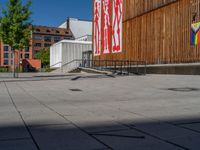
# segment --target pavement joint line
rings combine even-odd
[[[182,126],[182,124],[180,125],[178,125],[168,122],[165,123],[178,127],[179,128],[180,128],[192,131],[196,133],[200,133],[200,131],[194,129],[190,129],[192,128]],[[184,125],[189,125],[187,124],[183,124]]]
[[[34,128],[45,127],[58,126],[70,125],[72,123],[65,123],[61,124],[51,124],[37,125],[28,125],[28,127]]]
[[[52,81],[56,80],[54,81],[59,80],[69,80],[72,78],[67,77],[69,78],[55,78],[53,79],[53,78],[39,79],[30,79],[32,80],[28,79],[22,79],[22,78],[18,80],[0,80],[0,82],[6,82],[10,83],[17,82],[31,82],[36,81],[34,82],[41,81],[51,81],[52,80]]]
[[[185,129],[198,133],[200,133],[200,131],[196,130],[186,127],[181,126],[177,126],[177,127]]]
[[[22,138],[12,138],[4,139],[0,139],[0,142],[13,141],[27,140],[28,140],[32,139],[29,137],[26,137]]]
[[[184,150],[191,150],[188,148],[175,143],[168,140],[166,140],[157,136],[151,134],[142,130],[135,128],[137,127],[132,127],[131,125],[121,124],[123,125],[131,128],[139,132],[154,138],[164,142],[172,145],[183,149]]]
[[[146,118],[147,117],[141,114],[135,112],[132,112],[132,111],[127,111],[127,110],[124,110],[122,109],[122,111],[126,112],[131,114],[133,114],[138,116],[141,116]],[[152,119],[152,120],[155,120],[155,119]],[[151,118],[150,119],[151,119]]]
[[[27,92],[24,88],[20,86],[22,89],[22,90],[35,99],[35,101],[36,101],[51,111],[55,113],[64,119],[69,122],[73,125],[78,129],[86,134],[97,141],[98,142],[100,143],[111,150],[115,150],[114,149],[100,140],[94,136],[89,134],[88,132],[74,123],[70,120],[66,118],[66,117],[55,110],[39,100],[39,99],[32,95],[33,94],[27,93]]]
[[[178,124],[180,123],[175,124],[168,121],[162,121],[157,119],[153,119],[148,117],[147,118],[152,120],[152,121],[165,123],[166,124],[172,125],[177,127],[180,128],[192,131],[196,133],[200,133],[200,131],[192,129],[187,127],[183,127],[182,125],[195,124],[200,123],[200,122],[188,123],[182,123]],[[132,113],[136,115],[143,116],[141,117],[145,117],[147,116],[143,115],[129,111],[125,111],[131,113]]]
[[[138,129],[137,129],[135,125],[127,125],[120,122],[116,122],[131,129],[133,129],[139,132],[147,135],[162,141],[177,147],[181,148],[185,150],[190,150],[190,149],[185,147],[172,142],[161,138],[153,135],[151,134]],[[147,118],[145,117],[147,116],[145,116],[141,114],[129,111],[124,111],[130,113],[140,116]],[[159,121],[161,120],[157,120],[147,117],[150,119],[153,121]]]
[[[122,138],[120,137],[125,138],[140,139],[145,139],[145,136],[128,136],[117,134],[104,134],[98,133],[96,134],[92,134],[90,135],[99,136],[106,136],[115,137],[119,137]]]
[[[165,142],[173,145],[183,149],[186,150],[190,150],[190,149],[185,147],[172,142],[161,138],[157,136],[155,136],[151,134],[136,128],[134,125],[129,125],[121,124],[131,128],[136,130],[137,131],[148,135],[155,138]],[[194,132],[198,132],[196,130],[185,128],[186,127],[177,126],[169,122],[165,122],[157,119],[153,119],[149,117],[147,117],[144,115],[137,113],[129,111],[125,111],[131,113],[132,113],[136,115],[151,119],[152,121],[159,122],[157,121],[161,122],[175,126],[181,128],[190,130]],[[200,133],[199,130],[198,133]]]
[[[89,135],[89,136],[97,141],[111,150],[113,150],[113,148],[111,148],[111,147],[100,140],[93,135],[91,135],[85,130],[74,123],[70,120],[63,116],[61,116],[63,115],[59,113],[54,110],[54,111],[60,115],[60,116],[64,118],[68,121],[72,123],[73,125],[86,134]]]
[[[117,130],[107,130],[94,132],[88,132],[91,134],[98,134],[110,132],[116,132],[125,131],[134,130],[132,129],[117,129],[119,130],[115,129]]]
[[[173,123],[173,125],[178,125],[176,126],[183,125],[187,125],[196,124],[200,124],[200,121],[195,121],[193,122],[178,123]]]
[[[6,88],[11,101],[16,110],[20,117],[24,125],[32,140],[38,150],[40,150],[40,148],[33,136],[25,121],[23,118],[23,117],[20,111],[19,111],[17,106],[14,101],[12,96],[6,83],[4,81],[4,84]]]
[[[150,119],[153,121],[159,122],[163,122],[163,123],[175,126],[179,128],[180,128],[184,129],[189,130],[196,133],[200,133],[200,131],[192,129],[187,127],[182,126],[180,125],[185,125],[192,124],[194,123],[188,123],[184,124],[186,123],[181,124],[183,123],[177,124],[179,123],[175,124],[170,122],[158,120],[159,119],[154,119],[147,117]],[[131,113],[144,117],[146,117],[146,116],[136,113],[128,111],[127,112]],[[198,123],[200,123],[200,122],[195,122],[195,124]],[[134,128],[136,128],[135,126]]]
[[[75,77],[71,76],[67,76],[63,77],[62,76],[60,77],[43,77],[37,78],[35,77],[31,78],[27,77],[29,78],[22,77],[22,78],[7,80],[9,79],[1,80],[0,79],[0,83],[3,82],[26,82],[31,81],[29,82],[34,81],[47,81],[56,80],[54,81],[59,80],[67,80],[65,79],[69,80],[74,81],[73,78]],[[90,76],[80,76],[80,79],[97,79],[106,78],[110,78],[108,77],[110,76],[106,77],[102,75],[94,75]]]
[[[142,136],[128,136],[118,135],[104,134],[105,135],[101,134],[95,133],[96,134],[89,132],[91,133],[89,133],[83,129],[79,127],[71,121],[65,117],[67,117],[67,115],[63,115],[57,112],[53,109],[52,108],[49,109],[52,109],[52,111],[53,111],[59,115],[61,115],[61,117],[63,117],[69,121],[75,126],[87,134],[91,136],[100,142],[102,143],[103,142],[98,140],[100,139],[98,139],[94,136],[97,136],[97,134],[100,136],[115,136],[127,138],[134,138],[143,139],[146,137]],[[125,130],[130,130],[133,128],[128,128],[130,129],[122,129]],[[107,145],[106,146],[108,147],[112,149],[112,148]],[[89,112],[91,112],[86,109],[85,110]],[[117,123],[119,122],[113,121]],[[104,145],[106,144],[104,143],[103,143]],[[111,131],[106,131],[109,132]],[[49,107],[48,105],[47,107]],[[106,132],[105,130],[104,132]]]
[[[102,148],[98,149],[92,149],[95,150],[110,150],[112,149],[105,148]]]
[[[175,146],[184,149],[184,150],[190,150],[187,148],[182,146],[175,143],[174,143],[167,140],[161,139],[161,138],[157,137],[156,136],[154,137],[154,135],[151,135],[151,134],[149,136],[153,137],[162,141]],[[132,113],[138,115],[139,116],[147,117],[141,114],[135,113],[136,112],[126,111],[126,112]],[[74,125],[84,132],[85,131],[85,133],[87,133],[89,135],[88,132],[83,129],[78,127],[76,124],[74,124],[72,121],[72,124]],[[56,113],[58,113],[58,115],[61,115],[62,118],[62,115],[55,111],[54,111],[54,109],[51,108],[49,108],[52,109],[52,111],[56,112]],[[131,129],[138,130],[134,128],[132,125]],[[155,121],[158,121],[159,120],[151,119]],[[99,139],[97,139],[97,140],[103,144],[101,141],[99,141]],[[67,121],[70,121],[71,122],[70,120],[68,120],[66,117]],[[96,139],[96,137],[92,137]],[[65,116],[63,116],[65,118]],[[141,131],[142,133],[143,131]],[[149,133],[147,133],[148,135]],[[46,104],[45,104],[46,105]],[[48,107],[48,106],[47,107]],[[118,123],[119,123],[119,122]],[[121,123],[120,123],[121,124]],[[84,130],[84,131],[83,130]],[[139,132],[139,131],[138,131]],[[92,136],[92,135],[91,135]],[[109,147],[109,146],[108,146]],[[112,148],[111,149],[112,149]]]

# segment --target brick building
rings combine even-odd
[[[61,28],[50,27],[40,26],[34,26],[34,27],[32,35],[30,47],[32,49],[33,55],[33,59],[35,55],[39,50],[40,50],[44,48],[48,48],[53,44],[58,42],[64,39],[70,40],[74,40],[74,37],[72,33],[69,29]]]
[[[31,35],[29,46],[25,47],[23,50],[17,51],[16,52],[16,64],[19,64],[19,62],[24,62],[24,60],[28,60],[25,62],[29,62],[29,65],[32,66],[37,69],[40,68],[39,63],[35,60],[35,56],[41,49],[45,48],[45,49],[49,48],[52,44],[56,43],[64,39],[73,40],[74,38],[73,34],[72,33],[69,29],[60,28],[41,26],[33,26],[33,29]],[[10,46],[1,42],[0,43],[0,66],[11,66],[13,63],[13,56],[12,51]]]

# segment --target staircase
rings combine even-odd
[[[135,61],[117,60],[89,60],[75,59],[62,65],[62,67],[54,71],[55,72],[59,73],[60,72],[65,73],[69,72],[72,73],[76,73],[82,71],[90,73],[106,74],[123,75],[146,75],[146,62],[144,61]]]

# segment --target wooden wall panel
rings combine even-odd
[[[179,0],[123,0],[123,8],[124,12],[123,19],[125,21],[135,17],[143,14],[153,10],[156,9],[157,9],[168,4],[178,1]]]
[[[98,57],[94,57],[94,59],[109,60],[141,60],[147,61],[148,64],[156,64],[177,63],[196,62],[200,62],[200,46],[190,46],[190,40],[191,24],[194,22],[200,21],[200,0],[179,0],[175,2],[155,10],[133,18],[123,22],[123,53],[114,54],[102,55]],[[145,0],[147,3],[143,3],[143,7],[148,8],[152,8],[155,6],[159,6],[166,2],[173,2],[170,0],[154,0],[159,3],[156,5],[148,3],[153,0]],[[130,8],[139,7],[139,0],[125,0],[124,7],[131,4]],[[129,18],[129,9],[124,11],[124,16]],[[195,20],[193,20],[194,13],[196,16]],[[137,12],[135,9],[133,12]]]

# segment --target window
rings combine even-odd
[[[23,54],[20,54],[20,58],[22,59],[23,58]]]
[[[8,60],[6,60],[8,59],[4,60],[4,65],[8,65]]]
[[[34,31],[39,32],[40,32],[40,29],[37,29]]]
[[[29,54],[25,54],[25,59],[29,59]]]
[[[41,43],[35,43],[34,46],[37,47],[41,47]]]
[[[58,30],[55,32],[59,34],[60,33]]]
[[[35,40],[42,40],[42,36],[36,35],[32,38]]]
[[[29,52],[29,47],[27,45],[24,50],[26,51],[24,52]]]
[[[8,52],[9,50],[9,46],[4,46],[4,52]]]
[[[51,30],[47,30],[45,31],[49,33],[50,31]]]
[[[69,34],[69,31],[66,31],[65,34]]]
[[[45,36],[44,39],[45,42],[51,42],[51,36]]]
[[[4,58],[8,58],[8,56],[9,58],[8,53],[4,53]]]
[[[54,37],[54,42],[58,42],[62,39],[60,37]]]
[[[70,37],[64,37],[64,39],[70,40],[72,38]]]
[[[48,43],[46,43],[45,42],[44,47],[50,47],[52,45]]]

